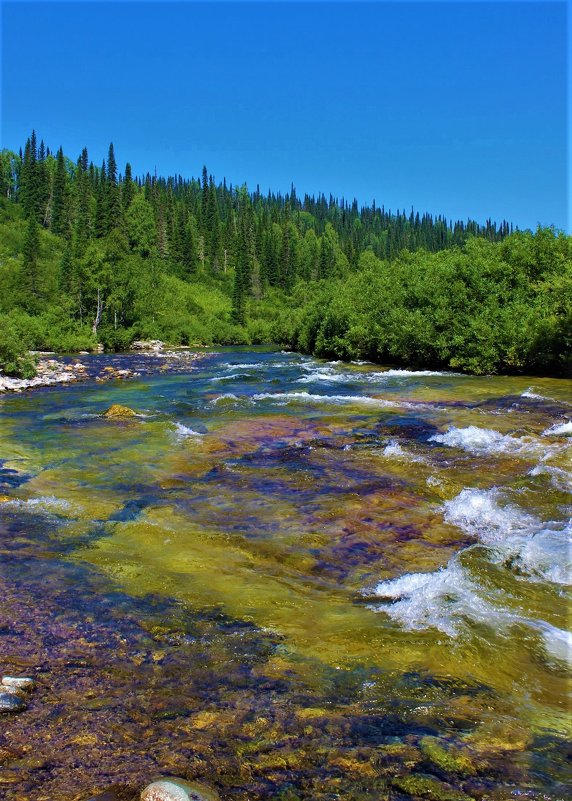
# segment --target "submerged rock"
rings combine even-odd
[[[128,418],[136,416],[136,412],[128,407],[118,404],[114,404],[106,410],[102,415],[108,418]]]
[[[412,796],[426,799],[429,801],[473,801],[470,796],[459,790],[438,780],[433,776],[422,774],[410,774],[405,776],[401,776],[394,777],[391,781],[392,785]]]
[[[30,677],[22,677],[4,676],[0,683],[4,686],[20,690],[31,691],[35,688],[35,681]]]
[[[458,773],[464,775],[472,775],[476,773],[476,769],[469,757],[465,754],[452,752],[445,742],[434,736],[426,736],[421,739],[420,746],[421,751],[426,758],[438,767],[449,773]]]
[[[218,794],[213,790],[199,783],[186,781],[178,778],[170,778],[156,781],[152,783],[145,788],[141,794],[141,801],[218,801]]]
[[[24,711],[27,707],[26,702],[17,694],[6,691],[4,692],[0,692],[0,713],[16,713]]]

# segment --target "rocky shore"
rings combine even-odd
[[[32,355],[39,357],[36,369],[38,375],[29,379],[23,379],[6,376],[0,371],[0,393],[20,393],[27,390],[56,385],[73,383],[90,379],[100,382],[121,379],[135,378],[142,375],[173,368],[186,369],[192,363],[204,357],[205,353],[197,352],[186,349],[167,349],[162,341],[157,340],[133,342],[131,350],[138,361],[137,366],[127,367],[120,363],[122,355],[109,354],[104,358],[98,358],[100,350],[97,356],[82,352],[76,356],[57,360],[52,353],[37,353]],[[110,364],[109,360],[115,360],[117,364]]]

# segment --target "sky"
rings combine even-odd
[[[129,160],[135,173],[199,175],[204,163],[217,180],[286,192],[293,182],[299,195],[323,193],[397,209],[426,211],[456,219],[507,219],[522,228],[543,224],[569,230],[567,195],[567,10],[564,2],[393,2],[116,3],[112,2],[2,2],[1,146],[17,151],[33,129],[54,150],[61,146],[74,161],[85,145],[93,161],[100,165],[112,140],[120,169]]]

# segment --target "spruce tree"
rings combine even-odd
[[[54,178],[52,198],[51,228],[54,234],[67,236],[69,232],[68,186],[68,177],[62,148],[60,147],[57,153],[56,168],[56,172]]]
[[[21,281],[20,285],[21,301],[21,305],[29,312],[33,314],[40,312],[40,305],[41,297],[39,268],[38,261],[40,253],[40,247],[39,228],[35,216],[31,215],[29,218],[23,250],[23,260],[21,272]]]
[[[219,266],[221,238],[220,229],[220,221],[216,190],[214,183],[211,177],[207,193],[206,210],[203,229],[204,228],[207,247],[207,253],[210,260],[212,269],[217,270]]]
[[[130,163],[128,162],[125,169],[125,175],[122,186],[121,199],[123,214],[128,209],[133,199],[135,192],[135,186],[132,177],[132,169]]]
[[[107,217],[108,206],[107,201],[106,176],[106,167],[105,160],[103,160],[101,169],[98,176],[96,187],[96,201],[95,224],[95,232],[97,237],[103,237],[108,232]]]
[[[117,166],[114,153],[113,143],[109,144],[105,190],[104,194],[105,212],[105,233],[109,233],[120,224],[121,206],[117,175]]]
[[[76,273],[73,253],[74,249],[70,239],[66,245],[60,265],[59,284],[60,292],[65,295],[71,296],[75,295]]]
[[[75,184],[75,251],[78,256],[82,256],[87,243],[91,237],[93,232],[93,225],[91,208],[92,190],[92,181],[93,165],[89,166],[87,149],[84,148],[78,161]]]
[[[40,144],[36,166],[36,219],[44,226],[49,226],[51,215],[51,208],[50,199],[51,195],[50,176],[47,168],[46,159],[46,151],[43,139]]]

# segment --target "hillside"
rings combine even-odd
[[[7,373],[30,373],[34,367],[21,355],[28,349],[66,351],[92,348],[100,341],[107,349],[125,349],[134,338],[159,338],[173,344],[251,344],[274,342],[323,357],[448,367],[476,373],[525,371],[559,375],[569,369],[572,334],[572,267],[570,237],[550,229],[520,232],[507,223],[450,221],[441,216],[366,206],[322,195],[298,197],[294,188],[286,195],[248,191],[214,179],[204,167],[201,178],[143,176],[134,179],[129,162],[120,174],[112,144],[106,161],[96,168],[85,149],[73,162],[60,150],[54,155],[33,133],[19,154],[3,150],[0,161],[0,362]]]

